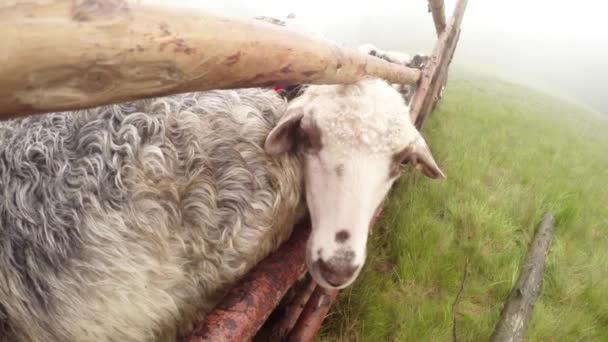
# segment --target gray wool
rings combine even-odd
[[[302,209],[300,160],[292,154],[270,159],[263,150],[264,140],[285,110],[286,104],[273,91],[247,89],[235,91],[215,91],[179,95],[78,111],[33,116],[0,123],[0,319],[0,341],[135,341],[174,340],[215,305],[226,289],[287,238]]]

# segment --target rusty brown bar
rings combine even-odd
[[[458,41],[461,24],[467,4],[467,0],[458,0],[454,11],[446,30],[441,33],[436,44],[430,61],[423,70],[422,76],[416,91],[412,98],[410,106],[412,110],[410,114],[417,127],[421,127],[423,122],[434,107],[439,98],[439,94],[447,79],[448,68]]]
[[[313,292],[317,287],[316,284],[308,273],[305,280],[305,283],[290,303],[289,303],[283,308],[281,317],[268,327],[268,340],[273,341],[283,341],[294,327],[296,324],[302,312],[310,299]]]
[[[228,294],[206,318],[205,320],[196,326],[192,333],[185,341],[192,342],[215,341],[249,341],[254,336],[287,291],[305,270],[305,248],[310,232],[309,223],[301,223],[295,227],[294,231],[288,241],[254,268],[238,285],[231,289]]]
[[[328,40],[258,20],[243,20],[218,16],[204,11],[179,9],[177,2],[166,8],[147,0],[46,0],[42,1],[0,1],[0,31],[2,35],[2,46],[0,50],[0,119],[35,113],[78,109],[148,97],[202,90],[296,84],[326,84],[349,83],[373,76],[385,79],[393,83],[414,84],[420,77],[420,71],[388,62],[339,45]]]
[[[428,0],[429,10],[431,11],[437,35],[438,37],[444,30],[445,32],[446,25],[445,8],[443,0]]]
[[[294,328],[289,335],[286,340],[292,342],[308,342],[313,340],[323,321],[330,309],[338,293],[338,290],[328,290],[317,286],[310,298]]]
[[[287,340],[291,342],[292,341],[304,342],[311,341],[316,334],[330,309],[338,294],[338,290],[327,290],[317,286],[296,324],[289,336]],[[370,225],[370,230],[375,225],[383,209],[383,203],[376,210],[372,218]]]

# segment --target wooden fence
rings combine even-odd
[[[420,127],[437,102],[447,79],[448,69],[456,47],[467,0],[459,0],[447,24],[443,0],[428,0],[438,38],[431,59],[422,71],[394,64],[327,41],[264,22],[239,20],[216,16],[209,13],[155,7],[142,0],[48,0],[43,1],[12,1],[0,5],[0,32],[4,33],[0,53],[0,119],[45,112],[79,109],[149,97],[203,90],[298,84],[333,84],[350,83],[369,77],[378,77],[394,83],[419,85],[411,101],[411,118]],[[316,333],[337,295],[337,291],[326,291],[309,280],[285,308],[282,318],[266,322],[285,294],[306,270],[304,252],[310,228],[307,223],[301,223],[289,240],[276,252],[265,259],[244,278],[184,341],[250,341],[265,323],[272,340],[310,341]]]
[[[239,285],[232,289],[221,304],[197,327],[188,342],[215,341],[242,341],[252,339],[272,312],[283,296],[296,281],[301,274],[292,272],[297,269],[305,273],[305,248],[309,226],[299,227],[284,247],[266,259]],[[411,118],[419,128],[439,100],[440,93],[446,84],[448,71],[460,34],[460,27],[468,0],[458,0],[448,25],[445,21],[443,0],[429,0],[429,8],[432,12],[438,39],[429,63],[424,68],[416,91],[411,100]],[[285,310],[281,318],[265,326],[267,336],[273,341],[311,341],[331,307],[337,295],[338,291],[322,289],[313,285],[313,292],[308,287],[287,306],[293,307],[304,306],[303,310]],[[268,278],[285,280],[286,286],[277,288],[269,284]],[[279,296],[266,296],[264,290],[272,286]],[[259,277],[254,275],[261,270]],[[374,222],[380,213],[376,213]]]

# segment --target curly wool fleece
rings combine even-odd
[[[74,112],[55,113],[0,123],[0,190],[3,196],[0,212],[0,341],[169,341],[186,332],[214,306],[228,288],[288,237],[296,220],[303,214],[303,157],[295,152],[271,158],[264,152],[265,139],[286,111],[287,104],[272,90],[246,89],[186,94]],[[390,186],[388,178],[390,158],[419,135],[409,120],[408,109],[399,94],[384,81],[370,80],[351,85],[310,86],[290,106],[306,105],[306,111],[315,111],[324,147],[334,159],[355,150],[384,160],[383,186]]]
[[[74,112],[54,113],[0,123],[0,221],[0,341],[134,341],[173,340],[214,305],[226,289],[288,237],[301,209],[300,162],[294,157],[268,158],[262,148],[265,138],[285,110],[286,104],[272,91],[247,89],[236,91],[216,91],[180,95]]]

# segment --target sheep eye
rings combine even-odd
[[[411,157],[411,149],[409,146],[399,152],[394,154],[392,157],[391,169],[389,174],[391,178],[399,176],[401,172],[405,170],[410,163],[412,158]]]
[[[401,159],[400,164],[401,168],[404,168],[410,165],[412,161],[409,155],[407,155],[403,158]]]

